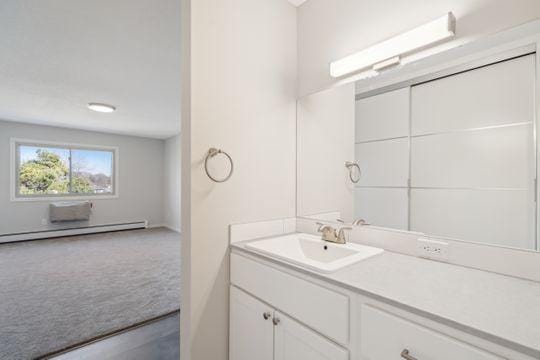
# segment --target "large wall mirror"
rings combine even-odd
[[[344,85],[302,98],[298,104],[298,215],[322,220],[351,222],[360,218],[375,226],[420,232],[439,237],[536,251],[540,250],[538,228],[537,189],[536,80],[537,57],[535,48],[523,47],[516,51],[499,52],[496,57],[486,58],[444,71],[372,89],[361,82]]]

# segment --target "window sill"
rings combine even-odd
[[[119,194],[112,194],[108,195],[85,195],[63,196],[37,197],[17,197],[11,196],[11,202],[40,202],[63,201],[77,201],[100,200],[115,199],[119,198]]]

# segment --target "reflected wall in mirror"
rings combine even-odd
[[[298,116],[297,165],[297,198],[298,214],[302,216],[313,216],[320,217],[326,214],[325,219],[332,220],[341,217],[345,219],[352,219],[354,214],[352,199],[355,193],[355,188],[349,178],[345,162],[350,161],[354,162],[355,141],[354,134],[355,123],[354,84],[350,84],[338,88],[332,89],[306,97],[298,101],[297,112]]]
[[[351,84],[327,90],[301,99],[298,105],[298,215],[331,221],[363,219],[375,226],[422,232],[433,236],[538,251],[536,187],[537,162],[535,89],[537,59],[534,51],[523,51],[517,56],[513,53],[493,61],[442,75],[372,91],[358,91],[366,87]],[[361,171],[358,183],[352,183],[346,162],[357,163]]]

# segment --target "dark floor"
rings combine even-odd
[[[157,360],[179,360],[179,314],[177,313],[145,325],[101,340],[49,359],[60,360]]]

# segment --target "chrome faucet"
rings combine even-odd
[[[353,229],[350,227],[342,227],[338,230],[329,225],[318,222],[319,227],[317,231],[321,233],[321,238],[322,240],[339,244],[346,244],[346,238],[345,231]]]

